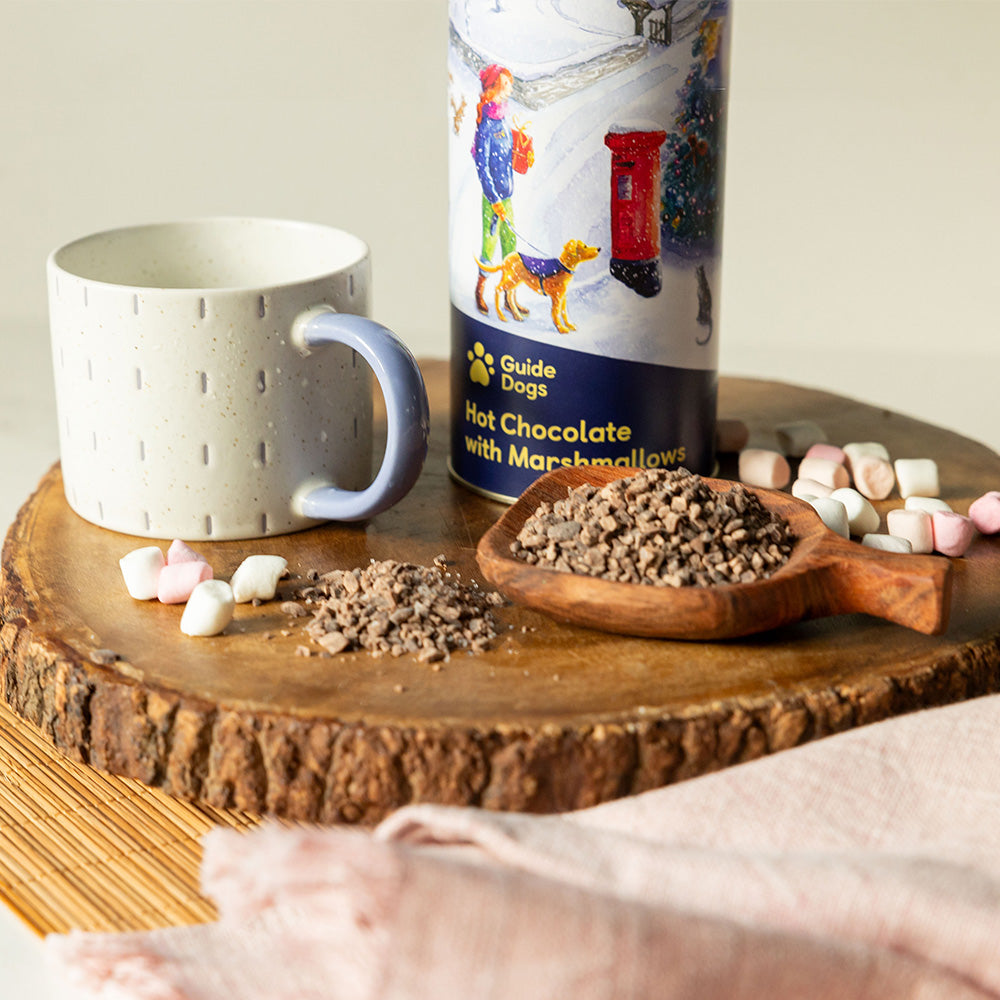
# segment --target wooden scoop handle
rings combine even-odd
[[[952,568],[950,560],[944,557],[888,553],[863,546],[855,542],[840,544],[830,542],[831,556],[834,546],[842,557],[849,545],[850,558],[830,558],[816,582],[823,592],[818,594],[823,614],[866,613],[927,634],[941,634],[946,628],[950,609]]]

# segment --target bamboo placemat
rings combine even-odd
[[[67,759],[46,742],[42,735],[0,703],[0,897],[38,934],[76,930],[123,931],[204,922],[216,918],[213,904],[199,893],[200,837],[213,827],[250,828],[259,818],[236,811],[224,811],[175,799],[134,780],[116,777]]]

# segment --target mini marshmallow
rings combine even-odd
[[[172,564],[168,562],[160,573],[157,596],[160,602],[166,604],[175,604],[186,603],[196,586],[202,582],[213,578],[213,570],[208,563],[200,559],[195,559]]]
[[[803,457],[810,448],[817,444],[826,442],[827,438],[825,432],[814,422],[807,420],[799,420],[778,425],[775,430],[779,446],[786,455],[794,457]]]
[[[748,485],[774,489],[781,489],[789,483],[791,476],[789,464],[783,455],[778,452],[767,449],[749,448],[739,452],[739,479]]]
[[[856,460],[863,457],[876,457],[888,462],[891,458],[886,447],[878,442],[868,441],[866,442],[852,442],[844,445],[842,450],[844,451],[848,468],[852,471]]]
[[[203,556],[190,547],[180,539],[174,539],[168,549],[166,559],[167,565],[172,565],[185,562],[192,562],[197,561],[206,562]]]
[[[737,453],[747,446],[749,438],[749,429],[743,421],[736,419],[717,419],[716,424],[716,449],[722,453]]]
[[[160,575],[166,563],[162,552],[157,546],[148,546],[131,551],[118,561],[126,587],[131,597],[137,600],[151,600],[157,597]]]
[[[862,545],[882,551],[909,554],[913,552],[911,542],[907,538],[885,534],[867,533],[862,538]]]
[[[910,496],[905,499],[904,508],[910,510],[923,510],[932,514],[938,510],[949,511],[953,508],[945,501],[935,497],[914,496]]]
[[[951,511],[935,511],[932,516],[932,526],[935,551],[950,557],[961,557],[970,546],[975,534],[975,527],[971,518]]]
[[[825,497],[830,495],[833,491],[831,487],[823,483],[810,479],[797,478],[792,484],[791,488],[791,492],[794,497],[805,500],[817,497]]]
[[[845,538],[850,539],[850,533],[847,509],[843,503],[830,497],[817,497],[808,501],[817,512],[826,527]]]
[[[851,462],[851,473],[855,488],[864,496],[870,500],[884,500],[890,495],[896,482],[896,475],[891,462],[876,455],[860,455]]]
[[[182,615],[180,625],[181,631],[190,636],[213,636],[223,631],[233,618],[235,603],[230,585],[224,581],[212,579],[199,583],[192,592]]]
[[[928,497],[938,497],[940,492],[937,464],[933,459],[897,459],[894,464],[895,473],[901,495],[904,499],[910,496],[917,495]]]
[[[831,444],[825,443],[818,443],[813,445],[808,449],[803,457],[808,458],[820,458],[835,462],[846,466],[846,455],[843,449]]]
[[[829,459],[815,458],[803,458],[799,466],[798,472],[799,478],[812,479],[825,484],[834,489],[850,486],[850,477],[846,467]]]
[[[880,525],[880,518],[878,513],[869,501],[858,491],[849,487],[844,487],[833,491],[830,495],[832,499],[838,500],[843,503],[847,512],[849,526],[851,535],[860,536],[877,532]]]
[[[969,516],[977,530],[982,533],[988,535],[1000,533],[1000,491],[990,491],[971,503],[969,510]]]
[[[271,555],[251,555],[243,561],[232,576],[231,585],[236,603],[246,603],[255,599],[270,600],[274,598],[278,581],[287,568],[287,561],[283,557]]]
[[[886,520],[889,534],[894,536],[909,539],[913,553],[931,553],[934,549],[933,529],[931,515],[925,511],[897,508],[888,512]]]

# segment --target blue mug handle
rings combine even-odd
[[[410,351],[391,330],[365,317],[335,311],[323,306],[307,311],[295,321],[292,333],[292,341],[301,350],[333,343],[345,344],[359,353],[370,366],[380,385],[385,400],[387,415],[386,449],[381,466],[373,482],[365,490],[353,491],[330,486],[316,487],[294,500],[299,515],[320,520],[351,521],[363,520],[392,506],[404,497],[418,480],[427,452],[429,429],[429,408],[425,385],[417,363]]]

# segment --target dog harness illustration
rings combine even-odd
[[[541,280],[559,274],[560,272],[571,273],[570,269],[557,258],[538,258],[521,254],[521,260],[526,270],[532,275]]]

